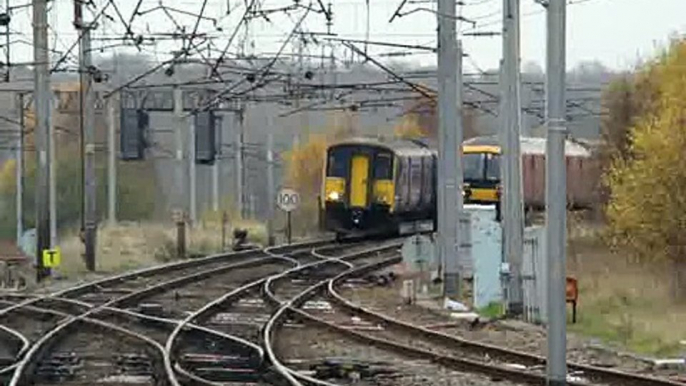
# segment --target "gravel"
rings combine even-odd
[[[425,300],[417,304],[408,305],[401,298],[400,281],[393,286],[387,287],[343,284],[339,291],[344,297],[367,308],[410,323],[434,328],[438,331],[466,339],[539,355],[545,356],[547,351],[546,333],[544,327],[513,320],[487,321],[472,324],[470,320],[459,320],[452,318],[447,310],[441,309],[437,301]],[[622,353],[601,345],[596,340],[569,334],[567,344],[568,348],[567,357],[569,361],[635,373],[686,380],[686,366],[667,369],[656,369],[652,362],[635,355]]]
[[[359,343],[340,333],[332,332],[327,329],[305,323],[302,327],[292,328],[286,327],[277,334],[276,345],[277,354],[285,364],[292,368],[298,368],[306,373],[308,363],[321,362],[323,358],[347,360],[359,362],[389,371],[391,374],[362,377],[353,384],[361,386],[384,386],[388,385],[403,386],[435,385],[439,386],[478,385],[497,385],[504,386],[515,385],[513,383],[476,374],[463,373],[433,364],[427,361],[413,360],[388,351]],[[350,378],[324,379],[337,384],[349,384],[353,382],[354,377]]]

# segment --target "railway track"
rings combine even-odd
[[[165,364],[168,373],[172,375],[172,385],[189,384],[215,384],[219,382],[268,382],[272,385],[280,376],[274,373],[264,358],[264,351],[260,344],[260,335],[262,328],[272,315],[274,309],[269,302],[265,302],[261,289],[264,283],[279,275],[273,275],[269,278],[265,277],[248,279],[244,285],[215,299],[196,311],[189,314],[175,329],[169,337],[166,345]],[[192,340],[187,337],[186,326],[192,322],[237,338],[237,345],[228,350],[215,346],[198,356],[196,351],[189,353]],[[363,248],[361,245],[340,244],[321,247],[320,249],[304,249],[290,252],[286,256],[275,249],[267,249],[265,252],[273,257],[290,260],[295,267],[304,267],[296,271],[315,273],[310,268],[316,265],[322,258],[320,252],[333,253],[337,251]]]
[[[255,253],[255,250],[239,254],[210,256],[206,258],[169,264],[152,268],[145,269],[84,284],[43,296],[26,298],[15,303],[7,305],[4,309],[0,309],[0,325],[11,326],[4,330],[3,338],[22,341],[22,347],[18,351],[19,355],[28,349],[28,344],[56,324],[55,316],[46,315],[43,328],[36,328],[35,323],[26,323],[26,320],[17,315],[25,314],[28,306],[36,306],[56,298],[81,299],[97,304],[104,304],[118,295],[134,292],[136,287],[143,288],[152,284],[157,280],[163,281],[165,277],[181,274],[186,271],[190,271],[200,266],[226,263],[226,259],[240,259]],[[33,331],[22,333],[25,328]]]
[[[399,258],[395,257],[348,270],[335,277],[310,287],[299,294],[288,306],[297,307],[305,304],[304,299],[311,299],[321,290],[321,286],[326,285],[329,299],[333,302],[333,313],[300,309],[294,311],[299,319],[312,323],[340,335],[344,335],[364,345],[370,345],[402,354],[408,358],[425,359],[448,368],[464,372],[479,373],[497,380],[507,379],[518,383],[537,384],[545,384],[545,358],[495,346],[472,342],[434,331],[389,317],[358,306],[344,298],[336,291],[336,286],[347,279],[367,273],[398,262]],[[585,365],[569,363],[570,375],[567,384],[574,385],[599,384],[606,385],[670,385],[675,386],[684,384],[664,379],[627,373]],[[368,322],[369,327],[361,331],[341,324],[341,313],[347,320],[351,315]],[[330,385],[330,383],[298,374],[291,369],[287,369],[304,384]]]
[[[542,357],[465,340],[390,317],[352,303],[338,292],[338,288],[399,262],[398,240],[378,241],[371,243],[342,244],[323,241],[216,256],[144,270],[79,286],[42,297],[0,298],[0,334],[13,358],[4,358],[5,385],[88,385],[106,381],[111,385],[322,385],[347,384],[351,380],[338,373],[341,369],[359,385],[453,385],[456,380],[461,384],[544,384],[545,361]],[[685,384],[583,365],[570,364],[570,386],[586,384],[672,386]],[[353,363],[340,355],[364,357],[364,361]]]
[[[300,316],[308,314],[298,309],[324,287],[328,280],[338,276],[354,267],[354,260],[380,259],[385,253],[395,253],[400,244],[396,242],[381,247],[365,250],[334,258],[325,257],[321,255],[317,256],[320,260],[303,266],[296,267],[277,276],[271,277],[264,282],[263,291],[267,298],[275,307],[275,311],[263,329],[263,343],[268,358],[276,371],[293,385],[312,384],[317,384],[317,379],[298,373],[287,367],[282,363],[274,349],[274,343],[278,330],[288,323],[293,314]],[[314,270],[320,270],[318,275],[319,280],[315,282],[298,280],[303,272],[310,272]],[[278,282],[285,282],[289,285],[277,286]]]
[[[167,317],[141,313],[141,302],[147,298],[158,296],[175,288],[180,288],[202,280],[238,269],[258,267],[266,263],[263,251],[253,250],[234,254],[220,255],[140,271],[87,284],[42,297],[22,300],[1,310],[0,315],[6,319],[21,314],[33,312],[51,320],[44,327],[39,339],[29,339],[16,329],[7,328],[6,336],[24,343],[16,351],[17,361],[1,372],[12,377],[3,384],[18,385],[29,384],[41,379],[43,364],[52,362],[55,356],[60,357],[61,348],[70,348],[69,339],[74,333],[84,335],[83,329],[102,328],[121,333],[138,342],[134,346],[144,345],[154,353],[160,364],[165,350],[159,343],[176,325],[175,321]],[[207,329],[200,329],[197,333],[211,336],[213,341],[231,340],[231,338]],[[327,244],[327,240],[281,248],[285,251]],[[157,366],[156,373],[159,380],[151,384],[167,384],[162,367]],[[97,357],[92,350],[85,350],[82,357]],[[74,384],[83,384],[84,380],[73,377]],[[75,346],[85,346],[77,338]],[[58,308],[53,303],[62,304]],[[53,346],[58,346],[59,350],[55,350]],[[122,351],[118,348],[110,351]],[[117,323],[110,323],[114,318]],[[272,274],[273,270],[264,274]],[[102,351],[101,347],[94,351]]]

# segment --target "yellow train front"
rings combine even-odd
[[[499,145],[490,143],[482,144],[468,141],[464,143],[463,148],[462,162],[463,170],[463,195],[465,204],[480,204],[485,205],[498,203],[500,199],[501,181],[501,150]]]
[[[385,142],[379,140],[357,138],[330,145],[327,150],[321,198],[321,211],[320,220],[323,229],[334,232],[339,235],[401,234],[431,231],[435,230],[436,198],[436,153],[421,143],[412,141],[396,140]]]

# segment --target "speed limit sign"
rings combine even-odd
[[[290,212],[296,209],[299,205],[300,199],[299,194],[295,190],[287,188],[282,188],[279,192],[277,196],[277,204],[280,209],[287,212]]]

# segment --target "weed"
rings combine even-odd
[[[477,310],[477,313],[481,316],[492,319],[497,318],[503,315],[505,311],[504,305],[499,302],[493,302],[488,305],[482,308]]]

